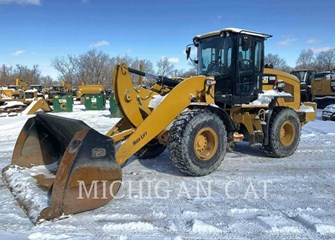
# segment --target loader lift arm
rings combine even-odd
[[[117,162],[121,165],[130,157],[167,128],[183,110],[187,108],[194,99],[198,99],[202,102],[208,104],[214,103],[214,99],[206,92],[214,91],[214,88],[206,85],[206,79],[211,81],[208,77],[202,76],[188,78],[180,82],[176,82],[175,87],[164,97],[156,108],[150,109],[151,113],[144,118],[142,113],[146,105],[140,100],[143,96],[143,92],[149,97],[147,101],[151,101],[157,94],[150,90],[145,89],[141,87],[134,89],[131,82],[130,73],[141,73],[132,69],[128,69],[125,63],[117,66],[114,73],[113,82],[114,90],[116,101],[126,118],[120,120],[116,127],[111,129],[107,134],[117,143],[120,139],[120,134],[127,138],[116,151],[115,157]],[[175,82],[175,80],[164,78],[161,83],[170,83]],[[121,129],[124,131],[117,131]]]

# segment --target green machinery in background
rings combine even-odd
[[[105,109],[106,101],[105,94],[102,92],[98,94],[85,94],[84,97],[84,101],[86,110],[101,110]]]
[[[59,95],[54,95],[52,99],[54,111],[57,112],[72,112],[73,110],[73,98],[71,94],[67,94],[63,96]]]

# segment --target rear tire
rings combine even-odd
[[[269,136],[269,144],[262,147],[263,152],[268,156],[274,157],[278,158],[285,157],[292,155],[296,150],[299,144],[300,140],[301,130],[301,126],[299,118],[295,111],[286,107],[285,109],[275,109],[271,117],[270,123]]]
[[[170,152],[170,157],[174,165],[182,172],[188,175],[195,176],[201,176],[209,174],[218,168],[223,160],[226,152],[227,144],[227,135],[225,127],[222,121],[218,116],[207,110],[199,109],[184,112],[176,119],[170,130],[170,136],[168,144],[168,148]]]
[[[154,158],[158,156],[162,153],[163,153],[166,148],[166,146],[162,144],[159,143],[158,140],[154,139],[153,140],[139,150],[135,155],[141,159],[149,159]]]

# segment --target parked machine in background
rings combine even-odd
[[[38,91],[35,89],[27,89],[29,90],[25,90],[24,95],[24,103],[27,104],[31,104],[29,103],[33,102],[33,100],[38,98]]]
[[[301,99],[301,101],[311,101],[312,97],[311,92],[311,84],[314,78],[314,74],[317,72],[315,70],[305,69],[299,69],[291,72],[291,74],[295,76],[299,79],[300,83]]]
[[[45,98],[48,102],[49,104],[53,104],[53,98],[56,96],[62,96],[60,97],[67,95],[67,94],[71,94],[72,96],[72,88],[70,84],[69,84],[64,80],[62,80],[60,84],[56,85],[53,85],[47,89],[47,91],[45,94]]]
[[[90,85],[82,84],[78,86],[77,95],[81,100],[81,101],[85,106],[86,110],[101,110],[105,108],[106,102],[106,91],[104,86],[100,84],[96,84]]]
[[[83,83],[79,85],[77,89],[77,97],[80,98],[84,96],[86,94],[96,94],[105,93],[105,87],[101,84],[85,84]]]
[[[335,72],[334,70],[332,71],[320,72],[315,74],[311,86],[311,95],[312,101],[316,102],[318,106],[318,107],[323,108],[328,105],[331,104],[335,103]]]
[[[44,89],[42,85],[34,84],[33,84],[29,86],[29,89],[32,90],[36,90],[37,92],[37,97],[41,97],[44,98],[44,93],[43,89]]]

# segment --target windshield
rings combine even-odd
[[[30,89],[35,89],[39,92],[42,92],[43,88],[41,85],[32,85],[31,84]]]
[[[296,76],[300,81],[301,82],[306,82],[307,74],[309,72],[305,71],[295,71],[291,73]]]
[[[53,91],[57,91],[62,92],[64,89],[64,87],[60,86],[53,86],[49,88],[51,89],[49,90]]]
[[[232,37],[227,37],[225,38],[218,36],[212,37],[199,40],[198,55],[198,74],[203,75],[211,75],[213,76],[222,75],[228,72],[228,69],[230,69],[232,61]]]

